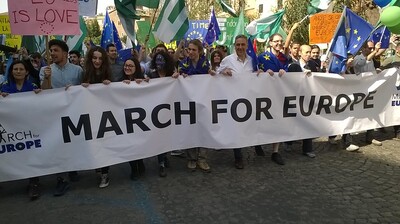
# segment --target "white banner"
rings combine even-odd
[[[79,0],[79,15],[83,16],[94,17],[96,16],[97,12],[97,0]]]
[[[340,134],[400,124],[400,91],[397,70],[392,68],[377,75],[367,74],[360,76],[347,75],[343,77],[333,74],[314,73],[310,78],[301,73],[287,73],[281,77],[264,74],[243,74],[231,77],[200,75],[177,79],[169,78],[154,79],[147,83],[136,84],[112,83],[107,86],[101,84],[91,85],[87,88],[80,86],[73,86],[66,91],[62,88],[43,91],[37,95],[32,92],[13,94],[0,99],[0,181],[13,180],[67,171],[92,169],[152,156],[173,150],[200,147],[221,149],[234,148],[292,140]]]

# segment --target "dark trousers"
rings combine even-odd
[[[305,153],[312,152],[313,150],[312,139],[303,139],[302,141],[303,145],[302,143],[302,149],[303,153]],[[286,144],[291,145],[294,143],[291,141],[288,142],[286,142]]]
[[[233,149],[234,152],[234,156],[235,160],[238,160],[243,158],[243,157],[242,153],[241,148],[237,148]]]
[[[108,166],[106,167],[102,167],[101,170],[101,174],[108,174],[109,170],[110,167]]]
[[[158,158],[158,162],[159,164],[163,164],[167,161],[166,160],[167,153],[163,153],[161,154],[160,154],[156,157]]]
[[[396,125],[398,126],[394,126],[394,133],[396,138],[400,138],[400,125]]]
[[[353,145],[353,137],[349,134],[343,134],[342,136],[342,140],[346,148],[350,146],[352,143]]]

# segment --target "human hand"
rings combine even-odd
[[[82,86],[86,88],[91,84],[87,83],[81,83],[81,87]]]
[[[222,73],[223,75],[228,76],[232,76],[232,69],[228,68],[224,69],[224,71]]]
[[[51,77],[51,67],[50,66],[46,66],[44,69],[44,75],[45,79],[47,79]]]
[[[286,72],[285,70],[281,69],[280,69],[278,73],[279,73],[279,77],[283,76]]]

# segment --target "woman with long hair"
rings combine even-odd
[[[85,63],[85,68],[82,86],[87,87],[91,84],[103,83],[103,84],[107,85],[111,83],[110,78],[111,80],[111,69],[109,60],[106,51],[102,48],[97,46],[91,48],[88,52],[86,56]],[[109,171],[109,166],[100,169],[101,171],[101,177],[99,185],[99,188],[106,188],[109,184],[109,179],[108,175]],[[100,170],[95,170],[98,171]]]
[[[211,68],[210,73],[211,74],[215,75],[217,70],[218,69],[223,58],[223,54],[218,50],[214,50],[211,54],[210,60],[211,64]]]
[[[112,82],[110,81],[111,77],[111,68],[110,64],[109,59],[105,50],[100,47],[96,46],[91,48],[88,52],[86,56],[85,63],[85,69],[84,74],[83,81],[82,85],[86,87],[90,84],[102,83],[107,85]]]
[[[175,69],[174,65],[174,61],[172,57],[169,53],[162,51],[160,51],[154,54],[150,64],[150,67],[152,71],[149,75],[149,78],[152,79],[166,77],[171,77],[174,73]],[[169,167],[169,163],[167,157],[167,153],[163,153],[159,155],[158,154],[159,172],[159,176],[162,177],[167,177],[166,168]]]
[[[140,63],[136,57],[134,57],[127,59],[124,63],[122,73],[123,74],[121,80],[122,81],[127,84],[130,84],[131,81],[136,81],[134,82],[139,83],[143,81],[144,80],[146,80],[143,73],[141,69]]]
[[[121,81],[124,83],[129,84],[133,81],[139,84],[143,81],[147,81],[149,79],[145,79],[145,78],[141,69],[140,63],[136,57],[133,57],[128,59],[124,62]],[[145,172],[145,168],[144,164],[143,159],[139,159],[139,160],[130,161],[129,163],[131,168],[131,176],[130,176],[132,180],[136,180]]]

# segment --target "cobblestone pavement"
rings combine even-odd
[[[280,150],[287,165],[279,166],[271,161],[270,156],[272,150],[270,145],[263,146],[267,156],[263,157],[256,156],[252,148],[247,148],[243,151],[245,158],[245,169],[239,171],[233,167],[233,150],[210,150],[209,158],[212,173],[204,173],[199,170],[190,173],[186,168],[186,159],[170,156],[171,165],[166,178],[159,178],[156,157],[145,159],[146,175],[137,181],[129,180],[130,170],[128,164],[122,164],[111,167],[110,174],[111,179],[110,186],[104,189],[97,188],[97,177],[93,171],[80,171],[81,181],[71,184],[71,189],[63,197],[52,197],[55,184],[55,175],[41,177],[42,197],[35,201],[29,201],[26,192],[27,180],[0,183],[0,223],[160,223],[323,223],[400,223],[400,140],[392,139],[393,131],[387,127],[387,133],[376,132],[377,139],[384,141],[382,146],[365,145],[363,132],[355,137],[356,143],[362,146],[359,152],[347,152],[340,146],[330,145],[325,137],[313,140],[317,156],[314,160],[302,155],[300,142],[293,145],[291,153]]]

